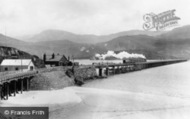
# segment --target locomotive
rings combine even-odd
[[[131,57],[127,58],[123,58],[123,63],[131,63],[142,62],[146,62],[146,58],[138,57]]]

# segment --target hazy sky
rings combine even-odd
[[[190,0],[0,0],[0,32],[5,34],[5,30],[8,36],[18,36],[34,34],[38,33],[44,30],[51,29],[59,29],[79,34],[95,34],[100,35],[107,34],[134,29],[141,29],[144,22],[142,18],[144,14],[152,12],[156,14],[169,10],[176,9],[175,15],[181,18],[179,22],[180,26],[189,24],[190,18]]]

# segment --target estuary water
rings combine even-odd
[[[190,62],[184,62],[175,64],[158,67],[129,73],[112,76],[108,78],[102,79],[98,79],[88,82],[81,87],[68,87],[60,90],[44,91],[32,91],[26,92],[15,97],[10,97],[10,100],[1,102],[3,107],[4,106],[48,106],[50,109],[50,119],[128,119],[172,119],[190,119],[190,73],[189,75],[190,67]],[[86,63],[88,61],[83,61]]]

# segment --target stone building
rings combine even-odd
[[[54,55],[56,54],[48,55],[44,54],[43,59],[46,66],[48,65],[53,66],[67,66],[72,65],[72,61],[71,63],[64,55],[58,55],[60,54]]]

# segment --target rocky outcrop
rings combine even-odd
[[[0,56],[6,58],[21,58],[26,59],[27,58],[31,58],[31,55],[30,54],[19,50],[15,48],[10,47],[0,46]]]
[[[95,67],[91,66],[79,66],[75,67],[71,68],[73,69],[68,69],[66,72],[66,73],[69,77],[74,78],[76,84],[78,85],[82,85],[86,80],[93,79],[96,77],[97,77],[97,75]]]
[[[45,67],[43,60],[41,60],[38,56],[32,55],[30,55],[30,54],[23,51],[19,50],[15,48],[10,47],[0,46],[0,62],[1,64],[2,60],[6,58],[7,59],[33,59],[31,60],[35,63],[34,64],[37,68],[41,68]]]

